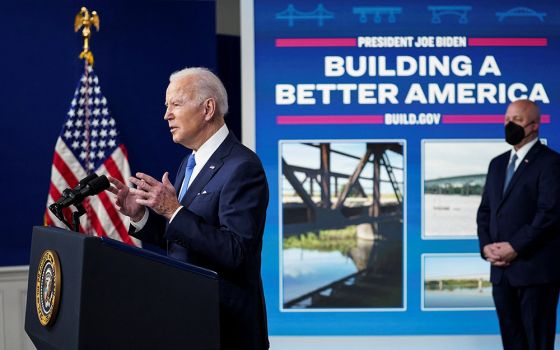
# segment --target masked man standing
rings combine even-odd
[[[518,100],[508,106],[505,118],[505,140],[513,146],[512,150],[496,157],[490,163],[485,186],[477,216],[478,234],[481,254],[484,259],[491,263],[491,281],[493,285],[493,297],[498,316],[504,349],[553,349],[556,327],[556,313],[559,295],[560,275],[560,155],[541,143],[538,137],[541,117],[539,107],[531,100]]]

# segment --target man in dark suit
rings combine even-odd
[[[228,130],[223,118],[227,111],[227,94],[221,81],[205,68],[188,68],[171,75],[166,94],[166,111],[164,119],[168,122],[173,141],[182,145],[190,150],[179,168],[174,187],[170,182],[166,171],[161,181],[140,172],[130,179],[137,188],[129,188],[114,178],[109,179],[113,185],[111,191],[117,195],[116,202],[121,212],[131,218],[131,234],[144,241],[167,246],[168,254],[174,258],[216,271],[220,278],[220,321],[222,349],[249,350],[268,349],[266,314],[262,283],[260,274],[262,242],[268,198],[268,186],[263,168],[256,154],[241,144]]]
[[[505,129],[506,141],[513,145],[513,149],[493,159],[490,164],[477,217],[479,243],[482,257],[491,263],[491,281],[493,285],[493,296],[499,320],[504,349],[553,349],[556,327],[556,312],[559,294],[560,272],[560,155],[541,143],[538,138],[540,123],[540,109],[533,101],[519,100],[509,104],[505,118]]]

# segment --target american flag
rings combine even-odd
[[[48,210],[49,205],[58,200],[64,189],[75,187],[81,179],[94,172],[98,175],[109,175],[127,184],[130,172],[126,147],[120,141],[115,119],[110,115],[106,99],[102,94],[98,78],[94,72],[92,66],[86,63],[84,72],[75,91],[66,119],[56,143],[51,173],[51,180],[45,217],[46,224],[50,226],[65,227],[67,226]],[[109,237],[136,246],[140,246],[140,241],[128,236],[127,229],[130,220],[118,212],[114,205],[113,194],[103,190],[99,195],[86,198],[83,203],[87,213],[80,218],[80,232],[92,234],[96,236]],[[71,208],[66,208],[63,212],[67,221],[71,223]]]

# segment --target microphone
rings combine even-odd
[[[59,219],[68,226],[71,230],[72,228],[66,219],[63,214],[62,209],[74,205],[78,210],[72,213],[72,221],[75,231],[79,232],[79,217],[87,212],[81,203],[86,197],[96,195],[111,186],[106,176],[98,176],[95,174],[91,174],[81,180],[77,186],[72,189],[65,189],[62,194],[62,197],[56,202],[49,206],[49,210]]]
[[[61,203],[64,200],[71,196],[73,192],[78,192],[82,190],[89,182],[98,177],[98,175],[94,173],[92,173],[79,181],[78,185],[77,185],[72,189],[66,188],[68,189],[63,190],[61,196],[56,203],[57,205]]]
[[[88,184],[89,182],[98,177],[99,176],[95,173],[93,173],[80,180],[78,186],[75,187],[74,190],[81,186],[82,187]]]
[[[60,198],[53,204],[48,208],[53,207],[59,206],[62,202],[66,200],[70,197],[73,196],[73,193],[81,191],[89,182],[98,177],[98,175],[94,173],[92,173],[79,181],[78,185],[71,189],[68,188],[64,189],[62,193]]]
[[[61,209],[73,205],[81,203],[86,197],[95,195],[110,187],[110,183],[105,175],[99,176],[95,174],[91,174],[80,181],[78,185],[71,190],[67,189],[63,191],[63,196],[55,203],[48,207],[52,211]]]

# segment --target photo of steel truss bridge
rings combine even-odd
[[[405,180],[404,141],[355,141],[301,142],[285,141],[280,143],[280,156],[282,175],[280,183],[282,228],[282,308],[287,309],[309,310],[318,309],[363,309],[379,308],[398,309],[403,307],[403,209]]]

